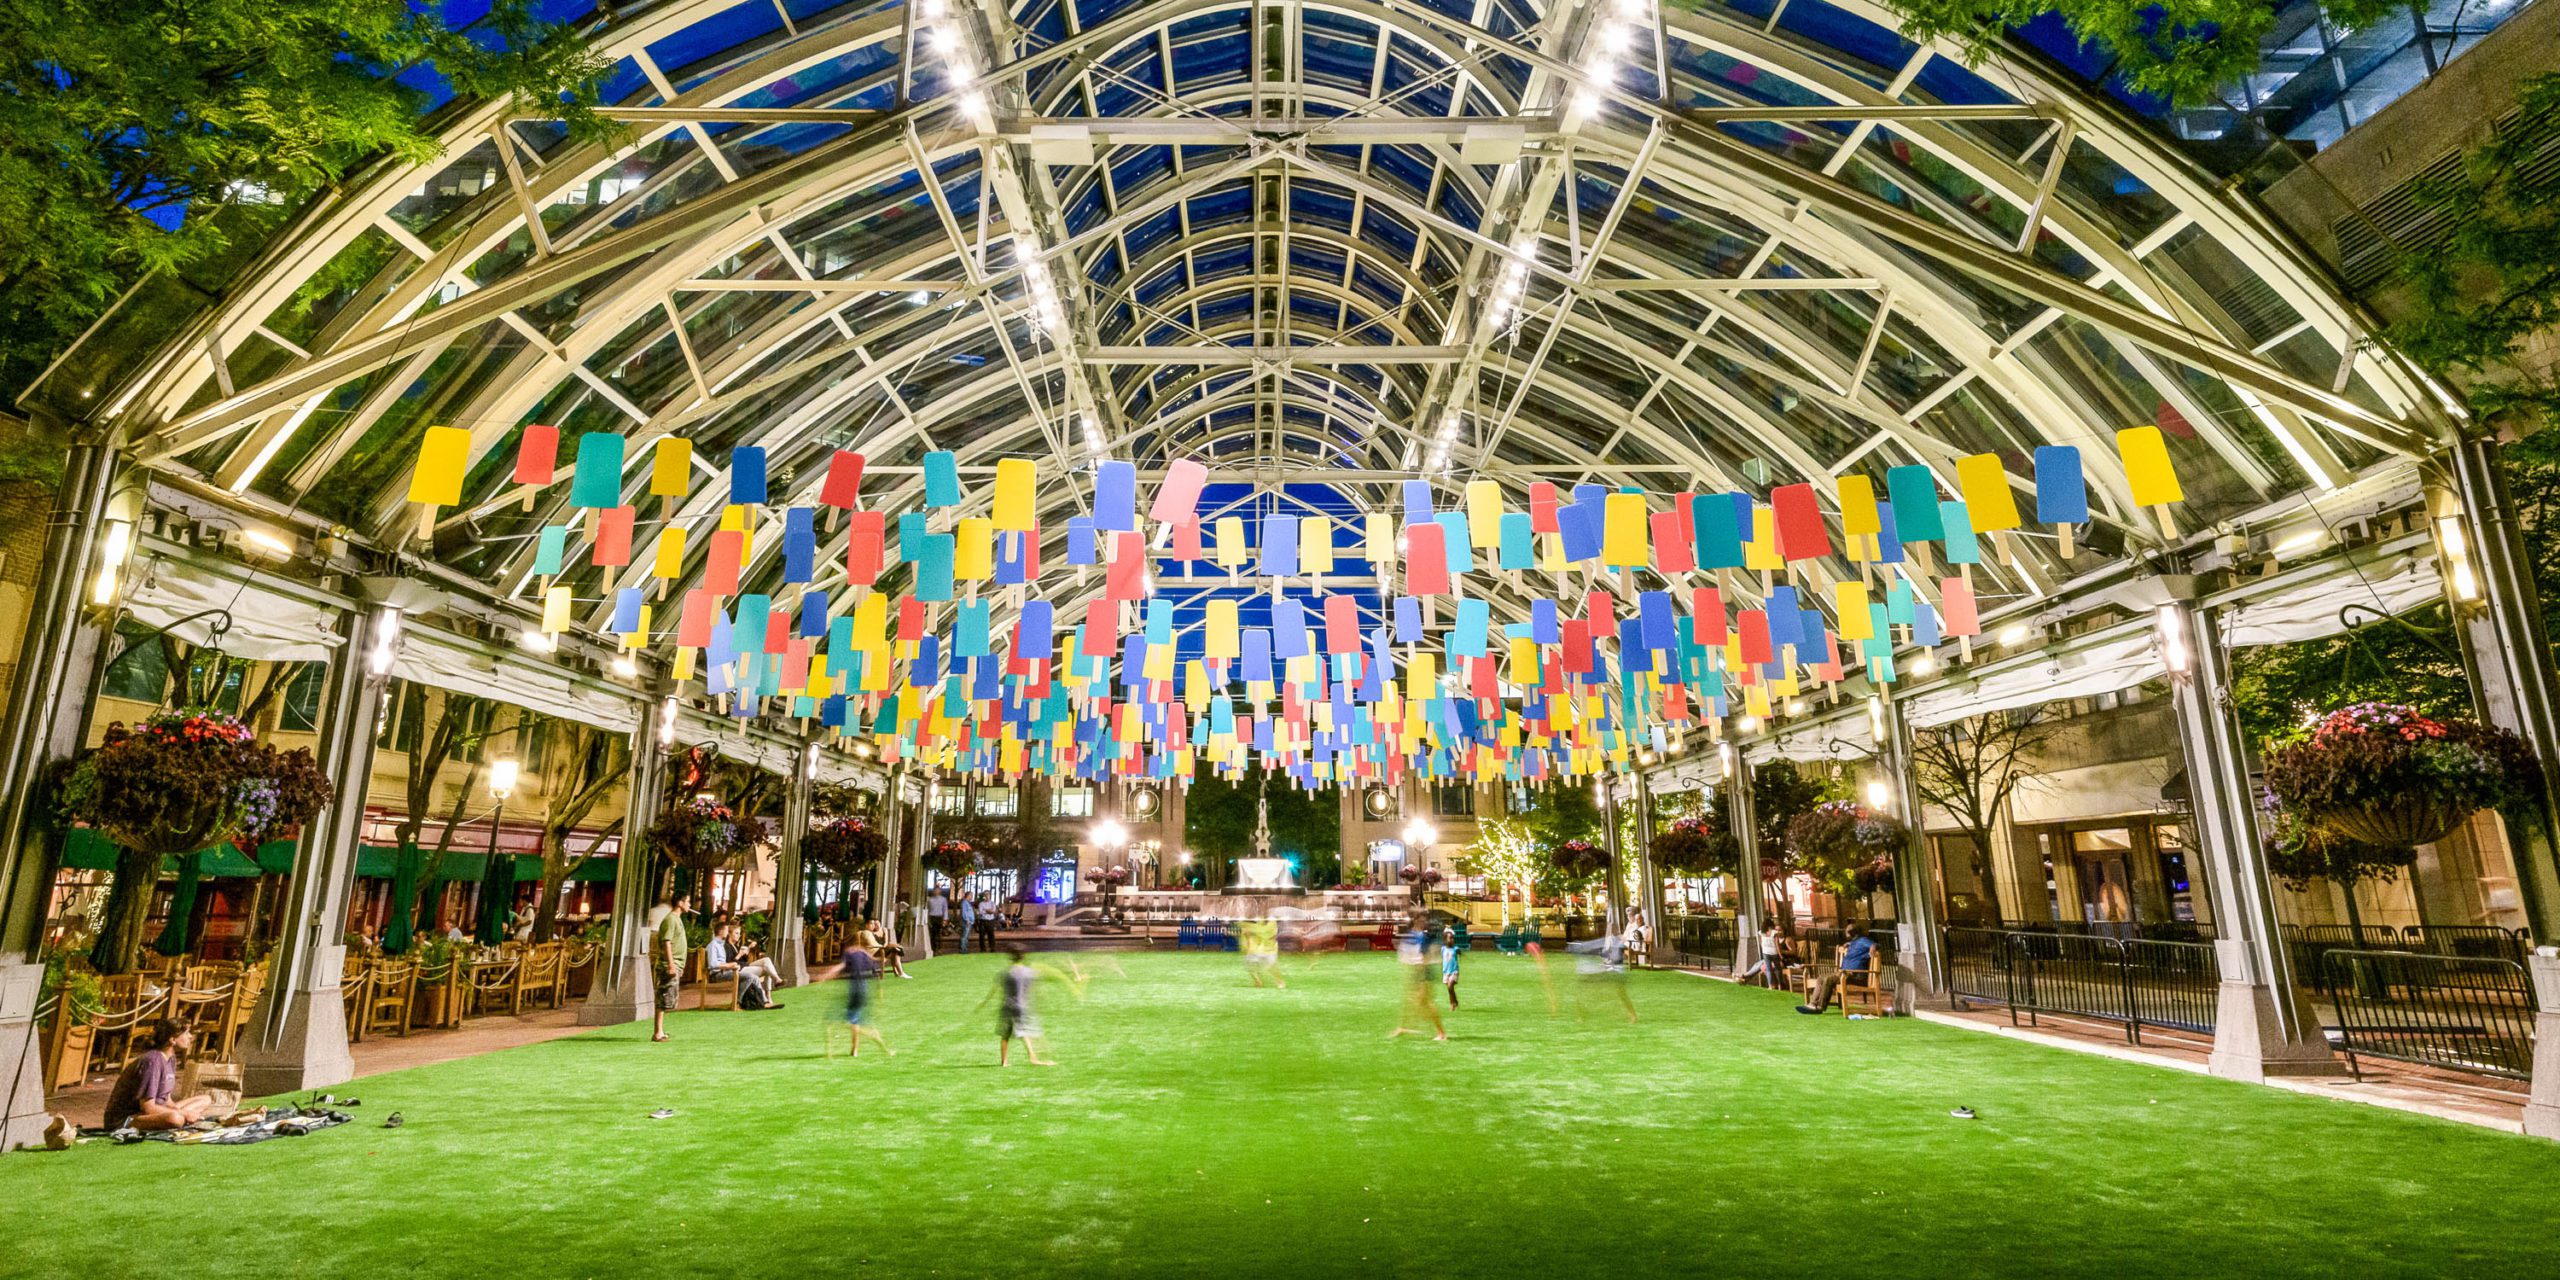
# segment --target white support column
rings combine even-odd
[[[2228,668],[2217,611],[2172,602],[2159,607],[2156,619],[2190,786],[2199,846],[2209,869],[2220,983],[2214,1043],[2208,1066],[2217,1075],[2256,1082],[2272,1076],[2332,1075],[2344,1073],[2296,988],[2279,928],[2274,892],[2260,840],[2245,748],[2231,709]]]
[[[1737,934],[1733,974],[1738,978],[1760,960],[1759,943],[1766,916],[1761,869],[1762,855],[1757,841],[1756,818],[1749,766],[1729,739],[1718,745],[1724,768],[1723,790],[1728,819],[1737,844]]]
[[[672,698],[661,698],[643,712],[633,737],[623,842],[616,869],[614,904],[605,952],[597,958],[597,971],[588,996],[580,1008],[578,1023],[587,1026],[617,1025],[649,1018],[655,1011],[655,992],[646,955],[646,916],[652,904],[651,857],[641,837],[655,819],[663,800],[669,733],[676,711]]]
[[[911,906],[906,920],[893,923],[893,928],[903,927],[907,930],[906,959],[910,961],[929,959],[933,954],[933,944],[923,882],[921,855],[932,841],[933,817],[932,809],[937,784],[929,776],[923,783],[923,796],[917,807],[912,837],[897,855],[901,858],[901,880]]]
[[[2455,447],[2447,461],[2456,483],[2460,512],[2435,511],[2447,588],[2476,709],[2483,721],[2516,732],[2538,753],[2544,771],[2543,823],[2506,825],[2526,921],[2536,939],[2560,938],[2560,852],[2550,818],[2560,812],[2560,675],[2554,672],[2543,610],[2496,442],[2476,439]]]
[[[1615,778],[1603,772],[1596,780],[1605,851],[1607,855],[1606,888],[1609,906],[1602,925],[1611,935],[1621,933],[1625,925],[1628,904],[1625,852],[1620,841]]]
[[[7,1094],[0,1111],[0,1152],[38,1141],[48,1121],[36,1013],[43,973],[37,954],[58,851],[39,816],[40,788],[24,784],[75,753],[84,736],[107,628],[84,610],[100,550],[103,519],[120,463],[111,442],[86,440],[71,445],[45,536],[42,568],[27,610],[4,736],[0,734],[0,775],[13,783],[0,793],[0,1086]]]
[[[805,893],[801,844],[810,824],[814,758],[820,747],[806,742],[796,749],[795,763],[785,797],[777,850],[777,863],[768,951],[783,987],[803,986],[808,982],[802,918]]]
[[[1897,1001],[1906,1006],[1916,997],[1937,1001],[1947,989],[1948,978],[1937,916],[1938,893],[1935,860],[1922,824],[1923,803],[1914,772],[1912,731],[1904,712],[1888,691],[1880,692],[1875,707],[1880,713],[1884,732],[1881,761],[1894,797],[1895,816],[1905,823],[1909,833],[1906,845],[1895,857],[1896,962],[1900,972]]]
[[[2528,957],[2529,975],[2536,998],[2535,1047],[2530,1096],[2523,1116],[2523,1131],[2532,1136],[2560,1139],[2560,951],[2545,945]]]
[[[323,696],[319,764],[336,789],[336,797],[306,826],[298,840],[282,925],[261,998],[242,1041],[243,1091],[250,1096],[303,1091],[341,1083],[354,1076],[341,988],[348,903],[353,887],[388,662],[376,660],[397,642],[400,615],[396,609],[378,607],[349,615],[340,626],[345,642],[329,666]]]
[[[1637,822],[1636,870],[1640,878],[1635,893],[1635,903],[1642,907],[1650,928],[1650,962],[1660,963],[1672,953],[1667,938],[1668,925],[1665,918],[1661,874],[1651,858],[1651,842],[1654,831],[1654,819],[1649,786],[1641,774],[1633,776]]]

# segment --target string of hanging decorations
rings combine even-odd
[[[604,629],[623,650],[665,649],[676,680],[695,680],[739,718],[777,712],[817,722],[887,759],[990,778],[1191,778],[1202,769],[1233,778],[1258,765],[1306,786],[1465,777],[1532,785],[1623,770],[1736,711],[1763,718],[1804,689],[1859,675],[1892,685],[1895,643],[1970,645],[1981,632],[1972,570],[2033,516],[2068,559],[2091,510],[2081,450],[2066,444],[2035,449],[2031,484],[2017,482],[1996,453],[1957,459],[1951,498],[1927,465],[1837,478],[1828,511],[1813,483],[1776,486],[1763,503],[1740,491],[1662,495],[1598,485],[1527,484],[1527,510],[1512,509],[1498,480],[1467,482],[1460,510],[1438,511],[1430,481],[1405,481],[1401,520],[1379,511],[1340,521],[1317,514],[1203,515],[1210,470],[1194,460],[1170,463],[1140,518],[1138,470],[1128,461],[1099,460],[1089,473],[1091,513],[1067,520],[1064,565],[1043,566],[1034,460],[997,461],[986,515],[974,515],[952,452],[923,456],[921,508],[894,514],[863,504],[864,456],[835,451],[812,505],[770,510],[765,451],[745,445],[729,451],[726,498],[699,573],[664,626],[663,594],[686,574],[688,530],[672,513],[693,489],[692,442],[673,436],[654,441],[645,493],[661,507],[647,586],[615,587]],[[591,431],[577,437],[567,506],[582,515],[585,560],[604,570],[630,570],[641,507],[625,498],[626,438]],[[1206,598],[1192,647],[1177,634],[1175,598],[1156,581],[1157,560],[1270,585],[1269,626],[1244,626],[1236,598]],[[440,508],[460,505],[471,446],[467,428],[428,428],[408,495],[429,532]],[[1494,627],[1489,600],[1468,590],[1469,575],[1579,570],[1619,588],[1528,599],[1528,618]],[[2118,431],[2116,445],[2132,504],[2157,509],[2184,497],[2159,426]],[[533,543],[542,632],[554,638],[574,626],[569,524],[545,524]],[[512,479],[527,501],[557,480],[561,433],[535,424],[519,431]],[[779,523],[781,596],[742,590],[757,535]],[[1338,557],[1365,560],[1375,590],[1292,597],[1285,580],[1336,581]],[[842,591],[817,586],[821,516],[844,534]],[[1853,567],[1821,590],[1804,570],[1833,558]],[[1734,574],[1759,575],[1756,605],[1736,594]],[[1097,568],[1102,581],[1077,618],[1066,616]],[[1009,602],[1009,628],[998,631],[991,591]],[[1639,590],[1638,571],[1654,573],[1665,587]]]

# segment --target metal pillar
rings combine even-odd
[[[1637,815],[1637,863],[1640,879],[1635,895],[1636,904],[1642,908],[1650,927],[1650,957],[1658,960],[1671,954],[1666,941],[1668,926],[1665,916],[1660,870],[1651,860],[1651,840],[1654,833],[1654,820],[1649,787],[1644,777],[1640,774],[1633,777]]]
[[[1757,842],[1756,816],[1749,766],[1729,741],[1720,747],[1724,766],[1723,786],[1728,818],[1737,846],[1737,935],[1733,973],[1738,978],[1759,961],[1760,936],[1766,916],[1761,873],[1762,855]]]
[[[334,799],[305,827],[298,842],[277,946],[242,1048],[243,1090],[249,1096],[303,1091],[341,1083],[354,1077],[341,985],[345,961],[345,933],[386,680],[373,671],[372,656],[388,628],[396,638],[396,612],[378,607],[350,614],[340,625],[344,643],[330,663],[323,695],[318,763],[337,791]]]
[[[1605,880],[1608,904],[1603,926],[1613,935],[1621,933],[1625,924],[1627,901],[1627,882],[1618,824],[1614,779],[1604,772],[1596,781],[1607,865]]]
[[[34,781],[75,752],[84,739],[106,627],[83,614],[87,584],[96,567],[102,520],[120,463],[109,440],[88,440],[71,445],[46,532],[42,567],[27,609],[27,621],[0,747],[0,777],[9,781],[0,798],[0,1074],[7,1101],[0,1108],[0,1152],[39,1140],[47,1121],[35,1011],[44,969],[36,960],[58,852],[38,817],[43,799]]]
[[[614,905],[605,950],[596,960],[597,970],[587,998],[579,1009],[578,1024],[590,1026],[615,1025],[646,1019],[655,1012],[655,990],[648,964],[646,917],[652,905],[650,856],[642,838],[663,804],[667,758],[661,731],[677,712],[667,699],[653,699],[633,731],[623,841],[616,865]]]
[[[802,841],[810,826],[814,758],[819,749],[813,742],[799,746],[783,807],[777,853],[774,905],[770,918],[770,954],[782,987],[805,986],[808,980],[803,928],[804,871],[801,850]]]
[[[2536,999],[2535,1047],[2530,1094],[2523,1117],[2523,1131],[2533,1136],[2560,1139],[2560,956],[2545,948],[2528,956],[2529,976]]]
[[[888,770],[886,785],[877,814],[886,841],[884,854],[873,872],[874,888],[865,911],[866,918],[883,921],[883,936],[894,939],[902,922],[895,906],[904,887],[900,884],[905,816],[901,795],[905,767],[900,764]]]
[[[2560,859],[2550,818],[2560,814],[2560,676],[2555,676],[2539,596],[2496,443],[2485,439],[2465,442],[2451,451],[2448,461],[2462,509],[2461,518],[2476,560],[2477,600],[2451,600],[2477,713],[2484,721],[2517,733],[2538,752],[2544,772],[2544,822],[2529,831],[2510,823],[2508,835],[2523,910],[2535,939],[2560,938]],[[2454,588],[2457,569],[2448,563],[2445,573],[2449,589]]]
[[[2274,892],[2261,844],[2245,746],[2232,713],[2228,666],[2218,611],[2174,603],[2161,606],[2156,622],[2161,631],[2200,847],[2208,865],[2221,982],[2210,1071],[2224,1077],[2257,1081],[2272,1076],[2329,1075],[2343,1071],[2299,996],[2280,931]]]
[[[1938,922],[1937,866],[1923,824],[1923,804],[1914,769],[1912,731],[1902,708],[1886,690],[1878,695],[1884,732],[1881,762],[1894,795],[1894,803],[1909,832],[1906,846],[1895,859],[1896,959],[1900,975],[1898,1000],[1907,1005],[1911,997],[1939,998],[1948,988],[1948,976]]]
[[[930,959],[934,952],[920,856],[932,841],[933,815],[932,808],[936,783],[928,777],[923,784],[923,797],[917,806],[912,837],[902,852],[901,880],[911,904],[907,920],[893,924],[893,928],[903,925],[907,930],[906,958],[910,960]]]

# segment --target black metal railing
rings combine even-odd
[[[2402,927],[2404,943],[2399,949],[2448,957],[2504,960],[2519,966],[2524,965],[2532,947],[2530,936],[2523,930],[2484,925],[2411,925]]]
[[[2038,1014],[2055,1014],[2116,1023],[2124,1027],[2129,1040],[2139,1044],[2144,1026],[2209,1034],[2213,1030],[2219,983],[2218,966],[2210,943],[2129,939],[2092,934],[1953,928],[1942,931],[1955,1000],[2007,1005],[2014,1023],[2022,1013],[2031,1025]]]
[[[2529,975],[2521,965],[2507,960],[2340,947],[2323,952],[2318,984],[2337,1009],[2342,1049],[2359,1075],[2358,1057],[2375,1057],[2524,1080],[2531,1077],[2535,1007]]]
[[[1731,969],[1735,961],[1736,923],[1732,917],[1709,914],[1674,916],[1671,938],[1675,952],[1683,963]]]

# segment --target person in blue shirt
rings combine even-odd
[[[1844,974],[1871,972],[1874,966],[1874,945],[1863,925],[1852,925],[1848,931],[1848,941],[1841,950],[1838,971],[1819,980],[1812,992],[1808,1003],[1797,1006],[1797,1012],[1810,1015],[1821,1013],[1828,1007]]]
[[[1442,932],[1442,980],[1447,996],[1449,1007],[1453,1011],[1459,1007],[1458,988],[1462,952],[1456,942],[1454,928],[1444,928]]]

